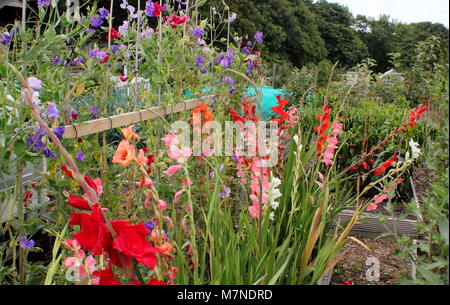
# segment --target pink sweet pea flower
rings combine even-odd
[[[162,139],[167,147],[171,147],[173,145],[178,145],[179,143],[178,136],[174,134],[169,134],[162,138]]]

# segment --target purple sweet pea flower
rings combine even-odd
[[[219,171],[222,171],[224,168],[224,164],[220,164],[219,169]]]
[[[120,6],[122,9],[126,9],[128,5],[128,4],[127,0],[122,0],[122,4],[121,2]]]
[[[199,38],[201,38],[203,36],[204,32],[205,31],[201,28],[199,27],[197,28],[191,33],[195,36]]]
[[[62,63],[62,61],[57,55],[53,55],[53,65],[57,66],[58,65]]]
[[[243,53],[248,56],[252,54],[251,53],[248,47],[244,47],[242,50]]]
[[[215,172],[210,172],[209,177],[212,179],[216,178],[215,177]]]
[[[94,106],[90,108],[90,113],[91,111],[92,116],[94,119],[98,118],[98,116],[99,110],[95,107]]]
[[[31,239],[29,241],[26,236],[21,239],[19,244],[21,248],[26,249],[30,249],[34,248],[35,244],[35,241]]]
[[[233,22],[237,19],[237,15],[236,13],[232,13],[229,18],[228,21],[228,22],[232,23]]]
[[[150,221],[144,224],[144,226],[151,232],[153,231],[154,227],[154,222],[152,220],[148,220]]]
[[[34,151],[37,152],[46,145],[42,142],[42,139],[47,133],[41,126],[37,127],[36,126],[34,134],[29,136],[28,137],[26,141],[26,146],[29,148],[33,148]]]
[[[42,82],[38,79],[34,77],[29,77],[27,80],[29,85],[33,91],[38,91],[42,89]]]
[[[253,45],[251,41],[248,41],[247,43],[247,47],[250,47],[250,49]]]
[[[141,34],[141,37],[144,38],[151,38],[153,36],[154,32],[155,31],[151,28],[150,28],[143,30]]]
[[[95,28],[100,27],[103,23],[104,22],[103,19],[97,16],[93,16],[91,20],[90,25]]]
[[[219,197],[223,199],[226,198],[230,197],[231,189],[226,186],[224,186],[224,188],[223,192],[221,192],[219,193]]]
[[[227,83],[231,85],[235,83],[235,82],[230,76],[226,76],[224,80],[226,84]]]
[[[13,37],[14,36],[9,33],[6,33],[2,34],[2,37],[0,41],[1,44],[6,46],[7,45],[12,41]]]
[[[46,146],[43,151],[45,157],[48,158],[52,159],[56,158],[56,155]]]
[[[124,35],[128,33],[129,22],[127,21],[123,21],[123,24],[120,26],[118,28],[119,34],[120,32],[123,36]]]
[[[101,8],[99,11],[100,18],[105,19],[109,16],[109,11],[105,8]]]
[[[75,66],[77,66],[84,62],[84,58],[83,57],[79,57],[77,58],[72,61],[72,65]]]
[[[57,137],[60,141],[64,138],[63,137],[65,131],[65,127],[63,126],[58,126],[54,128],[53,127],[53,131]],[[51,139],[50,140],[52,143]]]
[[[227,68],[233,63],[233,59],[234,53],[233,55],[233,50],[229,50],[225,55],[221,55],[219,58],[219,62],[222,66],[223,68]]]
[[[85,160],[85,156],[84,152],[81,151],[77,153],[76,156],[76,160],[81,161],[79,162],[83,162]]]
[[[229,91],[230,94],[232,94],[236,92],[236,88],[232,86]]]
[[[263,34],[263,32],[259,32],[259,30],[255,35],[254,37],[256,41],[260,44],[264,43],[263,42],[263,38],[262,40]]]
[[[90,58],[96,58],[98,61],[103,62],[108,55],[106,52],[98,49],[93,49],[95,50],[90,50],[88,54]]]
[[[55,104],[51,103],[53,104],[49,104],[47,108],[47,114],[49,119],[56,119],[59,115],[60,113]]]
[[[136,10],[134,6],[130,5],[128,5],[127,8],[130,14],[130,16],[132,19],[136,19],[138,16],[139,15],[135,13],[135,9]]]
[[[146,16],[150,17],[154,17],[153,15],[154,9],[154,5],[152,1],[151,0],[146,2],[146,7],[145,12]]]
[[[206,58],[201,56],[200,56],[196,58],[195,66],[198,68],[199,67],[204,65],[205,63]]]
[[[45,8],[49,6],[50,4],[50,0],[38,0],[38,3],[37,3],[39,7],[41,7]]]
[[[233,161],[238,162],[239,162],[239,158],[235,155],[233,155],[232,158]]]

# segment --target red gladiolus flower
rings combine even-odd
[[[141,224],[135,225],[127,224],[126,222],[122,222],[119,230],[115,228],[117,232],[118,237],[114,239],[113,244],[113,248],[121,252],[125,255],[130,257],[134,257],[137,261],[148,267],[152,269],[156,266],[157,260],[156,253],[159,253],[159,250],[152,247],[150,243],[147,241],[146,237],[150,232],[145,226]]]
[[[328,128],[329,127],[331,122],[329,118],[331,111],[328,105],[324,105],[323,107],[323,111],[322,115],[320,115],[316,118],[322,123],[318,126],[314,127],[314,131],[318,132],[319,136],[317,143],[316,150],[319,157],[322,153],[324,140],[325,142],[327,138],[327,136],[325,132]]]
[[[61,165],[61,169],[71,178],[74,179],[73,176],[72,172],[64,165]]]
[[[167,285],[164,281],[160,281],[154,278],[152,278],[148,283],[148,285]]]
[[[410,113],[409,120],[406,125],[406,126],[410,126],[412,127],[416,125],[416,121],[420,119],[423,115],[425,112],[425,111],[429,109],[424,103],[422,106],[415,109]]]
[[[92,208],[91,214],[82,213],[82,214],[71,212],[72,217],[69,222],[70,226],[77,225],[81,227],[81,230],[77,233],[73,235],[73,238],[77,240],[83,248],[83,249],[92,251],[93,255],[98,255],[102,254],[104,248],[102,243],[104,239],[109,239],[110,235],[109,230],[103,222],[99,204],[95,204]]]
[[[91,208],[89,205],[88,201],[85,200],[74,195],[70,193],[69,195],[70,199],[67,203],[72,206],[79,209],[86,210],[91,210]]]
[[[273,122],[280,124],[289,118],[289,114],[285,111],[282,109],[288,104],[288,100],[286,99],[281,99],[281,97],[282,96],[278,95],[276,97],[278,100],[278,105],[273,107],[272,108],[273,111],[281,117],[277,119],[273,119]]]
[[[395,156],[393,157],[382,164],[381,166],[374,170],[374,175],[379,175],[381,174],[386,170],[391,167],[392,163],[396,162],[399,159]]]
[[[27,202],[29,198],[32,193],[32,191],[27,191],[23,199],[23,202]]]
[[[99,285],[121,285],[121,283],[115,279],[115,278],[112,272],[111,266],[108,267],[110,268],[103,270],[99,271],[95,271],[93,274],[94,276],[98,276],[100,277],[99,281]]]
[[[225,112],[229,113],[232,117],[233,121],[238,122],[243,122],[245,121],[244,118],[243,118],[237,114],[237,113],[234,109],[230,109]]]

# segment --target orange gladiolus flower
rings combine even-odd
[[[119,145],[113,157],[113,163],[118,163],[123,165],[124,166],[128,166],[134,159],[135,161],[135,147],[125,140],[122,140],[119,144]]]
[[[139,141],[140,140],[140,136],[134,133],[133,130],[134,125],[130,125],[129,127],[121,129],[126,141],[128,141],[133,137]]]

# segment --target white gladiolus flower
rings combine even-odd
[[[295,135],[293,138],[294,142],[295,140],[296,145],[299,145],[299,139],[298,135]]]
[[[271,201],[270,204],[272,208],[272,209],[276,210],[279,206],[279,202],[275,201]]]
[[[274,212],[271,212],[269,216],[269,219],[272,221],[274,221],[275,216]]]
[[[272,193],[271,199],[273,200],[278,198],[282,196],[282,195],[279,189],[277,188],[275,188]]]
[[[411,146],[412,157],[413,159],[417,159],[420,155],[421,154],[421,150],[419,148],[419,144],[413,141],[413,139],[410,139],[409,144],[410,148]]]

